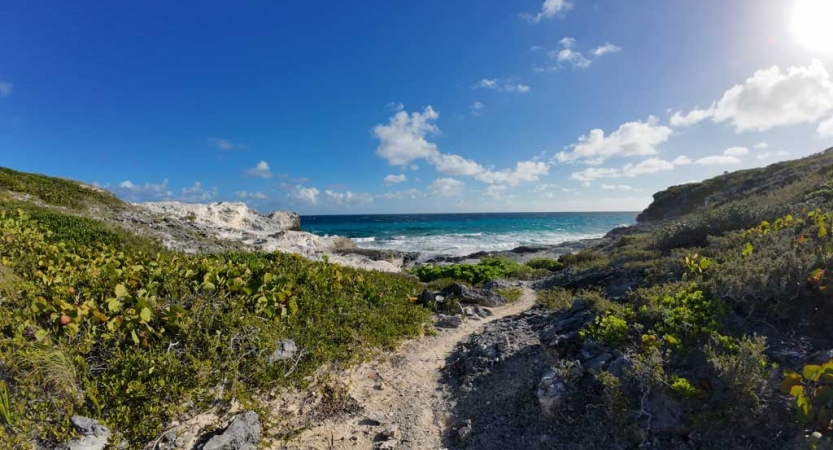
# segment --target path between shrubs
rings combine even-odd
[[[358,412],[321,422],[285,443],[276,444],[269,448],[294,450],[355,449],[439,449],[448,447],[450,428],[465,417],[452,417],[459,414],[454,399],[453,388],[443,381],[445,367],[458,345],[482,330],[485,324],[524,313],[535,305],[536,293],[525,287],[522,297],[507,306],[492,308],[492,316],[481,320],[467,319],[460,327],[438,331],[437,336],[429,336],[408,342],[399,350],[374,361],[357,366],[350,372],[349,394],[359,405]]]

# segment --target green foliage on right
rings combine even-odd
[[[782,393],[793,397],[798,419],[808,425],[824,431],[830,430],[833,425],[833,360],[821,365],[805,365],[801,374],[788,369],[784,370],[782,383],[780,388]]]

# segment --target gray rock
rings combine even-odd
[[[483,286],[484,290],[493,291],[500,289],[504,289],[508,288],[512,286],[510,282],[506,280],[502,279],[497,279],[486,282]]]
[[[477,305],[474,305],[463,308],[463,312],[467,317],[478,320],[492,316],[492,312],[485,308],[481,307]]]
[[[494,292],[483,289],[473,288],[469,288],[458,283],[454,283],[444,292],[447,294],[459,298],[461,302],[468,303],[472,303],[481,306],[492,307],[504,305],[508,303],[507,299]]]
[[[267,357],[267,363],[274,364],[280,361],[290,359],[294,357],[298,350],[297,346],[294,340],[290,339],[285,339],[277,342],[276,345],[276,350]]]
[[[395,436],[398,431],[399,427],[395,424],[391,424],[386,427],[385,428],[381,433],[381,435],[384,439],[389,440],[395,437]]]
[[[640,424],[643,429],[649,430],[653,433],[682,433],[685,429],[682,419],[682,410],[678,403],[669,396],[663,393],[652,392],[644,399],[643,406],[648,415],[643,415],[640,419]]]
[[[459,328],[462,324],[462,317],[458,315],[442,315],[438,315],[439,319],[434,325],[440,328]]]
[[[374,443],[373,448],[377,450],[392,450],[396,448],[396,442],[394,441],[378,441]]]
[[[417,303],[420,305],[425,306],[429,305],[435,301],[434,295],[428,289],[424,289],[417,299]]]
[[[228,427],[219,434],[208,440],[202,448],[202,450],[256,450],[261,436],[261,425],[258,417],[256,413],[252,411],[248,411],[235,417],[231,422]]]
[[[72,427],[81,435],[82,438],[70,441],[63,446],[63,450],[103,450],[106,446],[111,435],[110,430],[96,420],[81,416],[74,416],[70,418]]]
[[[572,354],[580,349],[583,343],[580,332],[586,325],[593,322],[595,315],[583,301],[576,300],[571,307],[556,315],[554,320],[543,330],[540,336],[540,342],[544,348],[547,359],[554,364],[560,360],[563,354]],[[592,357],[586,356],[582,359],[591,359]]]
[[[619,353],[608,365],[607,371],[621,380],[627,370],[631,368],[633,365],[629,358],[623,354]]]
[[[548,417],[554,417],[560,407],[566,399],[568,391],[566,383],[552,370],[548,370],[541,379],[536,393],[542,413]]]
[[[603,371],[606,363],[612,359],[613,359],[613,355],[608,353],[604,353],[596,357],[583,363],[583,366],[587,372],[592,374],[597,375]]]
[[[468,420],[460,421],[453,425],[451,429],[452,435],[456,441],[462,443],[466,443],[472,435],[472,423],[471,419],[466,419]]]

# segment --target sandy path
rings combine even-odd
[[[525,287],[524,295],[517,301],[505,307],[491,309],[493,316],[482,320],[467,320],[460,328],[440,331],[437,336],[430,336],[408,342],[398,351],[379,360],[360,365],[351,371],[349,393],[363,409],[362,413],[323,422],[303,432],[289,442],[271,448],[278,449],[307,450],[342,449],[372,449],[375,437],[388,425],[398,425],[394,439],[397,449],[429,449],[434,450],[442,448],[442,435],[452,419],[449,412],[452,408],[446,388],[440,385],[440,370],[457,344],[479,330],[487,323],[524,312],[535,304],[535,292]],[[372,423],[368,418],[374,419],[381,424]]]

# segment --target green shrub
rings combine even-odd
[[[130,245],[124,242],[94,244],[55,240],[47,226],[18,211],[0,211],[0,291],[4,297],[0,319],[0,361],[5,361],[4,376],[12,388],[9,402],[16,426],[6,431],[5,441],[52,440],[63,441],[73,435],[68,418],[75,413],[101,419],[115,431],[117,441],[149,442],[183,412],[200,410],[216,400],[247,402],[277,386],[301,386],[323,365],[347,366],[363,360],[379,349],[392,349],[404,338],[420,335],[431,313],[413,302],[422,287],[412,276],[361,271],[281,253],[233,253],[195,256],[129,251]],[[270,364],[265,361],[280,339],[294,339],[300,351],[295,358]],[[73,232],[72,224],[84,223],[69,219],[66,226],[68,236],[90,236]]]
[[[435,266],[431,265],[421,266],[410,271],[423,282],[427,282],[447,278],[458,280],[475,285],[482,285],[489,281],[502,278],[530,279],[548,272],[534,269],[528,266],[520,264],[510,259],[499,257],[486,257],[476,264],[456,264]]]
[[[555,310],[569,308],[572,304],[576,297],[572,291],[561,288],[555,288],[553,289],[545,290],[537,292],[537,303],[549,309]]]
[[[119,207],[125,205],[109,192],[93,187],[83,186],[77,182],[35,174],[20,172],[0,167],[0,189],[6,189],[13,192],[30,195],[50,205],[78,208],[87,206],[100,205],[114,207]]]
[[[583,250],[578,252],[561,255],[558,261],[565,267],[581,268],[602,267],[606,265],[609,261],[608,257],[602,252],[595,250]]]
[[[704,349],[709,361],[721,380],[727,385],[730,398],[727,404],[732,404],[733,408],[750,411],[756,411],[760,405],[760,396],[765,392],[769,366],[764,352],[766,348],[766,339],[762,337],[743,336],[730,346],[722,345],[720,339],[716,339]]]
[[[553,272],[563,269],[564,265],[558,261],[550,258],[536,258],[528,261],[525,265],[534,269],[542,269]]]
[[[689,399],[694,397],[698,395],[698,390],[685,378],[674,375],[671,377],[671,381],[670,386],[672,391],[679,397],[683,399]]]
[[[469,283],[465,281],[452,278],[441,278],[430,281],[425,285],[428,290],[433,292],[444,291],[449,288],[453,284],[458,283],[468,287],[470,287]]]
[[[522,288],[518,287],[509,287],[511,288],[499,289],[498,288],[497,293],[511,302],[519,300],[522,296],[524,292]]]
[[[725,309],[721,303],[712,301],[704,296],[703,292],[692,288],[682,289],[673,295],[664,295],[658,298],[649,300],[649,304],[642,307],[640,311],[642,317],[651,317],[653,324],[652,332],[660,336],[667,342],[672,344],[681,342],[688,344],[703,336],[707,336],[717,331],[725,314]]]
[[[581,330],[580,335],[584,338],[592,339],[615,347],[620,345],[627,339],[629,330],[627,321],[608,312],[605,315],[596,317],[594,323],[585,329]]]

